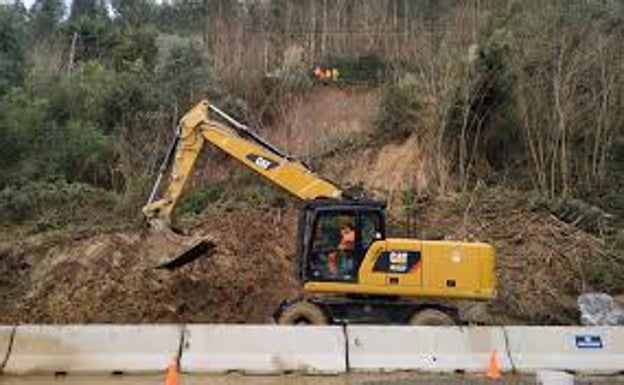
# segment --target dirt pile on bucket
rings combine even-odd
[[[71,242],[53,245],[31,244],[24,242],[20,245],[4,245],[0,250],[0,276],[2,280],[2,295],[0,299],[0,322],[58,323],[185,322],[265,322],[285,296],[296,293],[291,260],[294,249],[296,222],[294,212],[279,213],[274,209],[208,213],[206,222],[192,229],[192,235],[209,235],[218,245],[211,257],[201,258],[173,272],[153,269],[154,256],[160,256],[169,246],[165,237],[136,233],[122,233],[104,234]]]

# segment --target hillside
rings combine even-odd
[[[208,1],[86,1],[37,0],[27,9],[22,1],[2,2],[0,12],[0,322],[264,322],[282,299],[299,294],[292,274],[297,203],[211,146],[202,153],[174,215],[175,226],[194,237],[209,237],[217,242],[216,254],[171,273],[152,269],[153,264],[178,246],[170,237],[148,233],[141,213],[182,115],[205,98],[339,185],[388,201],[388,231],[392,236],[488,241],[497,248],[498,295],[479,320],[486,323],[576,323],[576,295],[595,290],[615,295],[624,292],[624,7],[619,1],[550,0],[442,1],[365,0],[351,1],[214,0]]]
[[[16,240],[6,236],[0,247],[0,274],[3,288],[0,298],[0,322],[52,322],[56,323],[101,322],[266,322],[282,299],[295,297],[298,291],[294,275],[293,256],[296,231],[296,211],[291,208],[278,208],[250,202],[239,208],[215,203],[185,222],[186,232],[196,236],[210,236],[218,246],[213,256],[200,259],[174,272],[153,269],[154,264],[176,246],[161,237],[137,230],[108,232],[50,239],[36,235]],[[334,179],[362,186],[381,195],[388,194],[394,234],[401,235],[408,233],[426,238],[450,238],[491,242],[497,249],[498,298],[490,304],[482,320],[488,323],[577,323],[575,296],[591,288],[595,280],[590,276],[602,244],[601,240],[541,209],[531,209],[527,204],[528,195],[499,188],[481,187],[472,194],[449,194],[420,202],[411,223],[397,194],[420,180],[413,178],[427,161],[418,153],[414,138],[400,144],[390,143],[383,146],[353,149],[315,161]],[[370,113],[371,104],[360,101],[377,99],[378,89],[346,89],[321,87],[290,107],[285,120],[272,129],[276,131],[288,124],[292,138],[298,138],[301,153],[329,135],[342,135],[346,126],[350,135],[364,135],[372,129],[375,115]],[[350,104],[348,114],[341,108],[324,108],[331,99]],[[206,173],[200,172],[194,188],[200,190],[211,182]],[[297,124],[300,118],[313,115],[318,125]],[[274,139],[279,145],[288,144],[275,134]],[[229,163],[221,168],[236,169],[238,165]]]

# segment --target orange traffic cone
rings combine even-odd
[[[177,385],[178,383],[178,371],[177,362],[174,358],[168,367],[165,381],[165,385]]]
[[[497,357],[497,353],[495,349],[491,353],[490,357],[489,368],[487,376],[491,379],[494,380],[500,379],[501,377],[500,369]]]

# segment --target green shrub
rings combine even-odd
[[[537,193],[532,193],[524,204],[524,208],[535,211],[547,211],[563,221],[574,225],[582,230],[599,235],[603,235],[607,231],[610,220],[610,216],[603,210],[599,207],[590,204],[582,200],[573,198],[549,198]]]
[[[15,89],[0,102],[0,109],[4,112],[0,117],[0,160],[2,179],[1,188],[19,181],[59,179],[89,183],[101,187],[111,187],[111,171],[115,166],[116,157],[114,139],[115,131],[125,115],[127,106],[140,101],[142,90],[138,80],[129,79],[125,73],[118,74],[105,68],[98,62],[84,63],[82,70],[68,77],[37,72],[32,73],[22,87]]]
[[[416,132],[418,125],[420,108],[418,84],[414,80],[408,79],[408,80],[388,85],[384,88],[380,112],[376,122],[373,136],[377,139],[385,141],[399,141],[407,139],[410,135]]]
[[[95,184],[100,180],[108,179],[109,166],[113,163],[114,155],[113,147],[109,138],[99,131],[90,123],[85,123],[77,121],[70,121],[59,133],[56,139],[55,150],[51,157],[57,174],[63,176],[69,181],[89,181]]]
[[[129,69],[132,65],[138,61],[144,64],[146,68],[150,70],[155,67],[158,50],[156,44],[157,30],[150,27],[130,27],[117,30],[115,36],[115,43],[111,49],[111,60],[116,71],[124,71]]]
[[[336,68],[339,72],[339,82],[344,83],[369,83],[376,84],[380,82],[385,78],[386,72],[386,64],[380,55],[373,53],[361,55],[340,55],[330,56],[323,66],[323,68]]]
[[[192,42],[184,44],[177,44],[170,48],[168,55],[156,70],[161,93],[164,89],[164,93],[167,98],[167,102],[177,102],[179,106],[191,106],[198,102],[201,98],[205,97],[209,89],[209,83],[211,79],[209,75],[209,63],[205,51],[201,50],[200,45]]]
[[[36,229],[43,230],[62,227],[68,224],[107,222],[116,220],[115,208],[119,199],[114,193],[80,183],[48,182],[31,182],[20,186],[7,187],[0,191],[0,210],[3,214],[0,218],[0,223],[5,224],[26,223],[31,222],[36,224]]]
[[[604,252],[596,258],[590,258],[584,261],[583,267],[587,282],[591,287],[592,290],[610,293],[620,293],[624,292],[624,252],[621,251],[624,246],[624,239],[619,239],[612,244],[612,249]]]
[[[8,92],[11,88],[20,84],[26,72],[26,57],[25,53],[26,31],[26,15],[18,10],[17,7],[0,4],[0,96]]]
[[[223,186],[216,184],[218,185],[212,185],[207,187],[197,188],[190,191],[181,198],[176,209],[176,215],[183,216],[191,213],[194,214],[198,214],[208,207],[209,204],[219,201],[224,196],[225,192]]]

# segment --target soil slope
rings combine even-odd
[[[295,215],[291,212],[281,213],[274,209],[259,209],[252,212],[206,212],[206,222],[190,230],[192,235],[211,236],[218,246],[213,254],[172,272],[154,269],[154,264],[177,245],[163,237],[138,233],[121,233],[103,234],[83,239],[52,244],[39,243],[33,240],[2,245],[0,249],[0,273],[2,287],[0,299],[0,323],[26,322],[35,323],[130,322],[266,322],[283,298],[296,293],[290,253],[294,248]]]
[[[218,246],[211,258],[202,258],[174,272],[152,269],[159,258],[177,247],[166,238],[137,232],[100,234],[93,237],[47,242],[38,237],[22,239],[0,238],[0,323],[23,322],[266,322],[282,299],[297,295],[298,286],[292,274],[296,232],[296,213],[273,208],[252,206],[249,210],[229,210],[213,207],[202,214],[201,224],[188,229],[193,236],[210,236]],[[420,203],[412,234],[426,238],[450,237],[462,240],[479,240],[493,243],[498,253],[499,298],[489,305],[488,323],[574,323],[577,319],[575,297],[580,291],[590,290],[583,273],[600,247],[600,241],[547,213],[522,210],[522,195],[485,188],[483,193],[441,197]],[[321,173],[342,183],[362,184],[368,190],[383,191],[390,200],[390,216],[395,232],[411,233],[402,227],[406,217],[399,197],[405,189],[426,189],[426,159],[421,158],[416,140],[409,138],[406,142],[371,148],[362,148],[321,161]],[[379,91],[362,89],[353,90],[322,87],[306,99],[293,104],[271,137],[280,147],[289,144],[293,152],[303,155],[318,141],[339,132],[357,133],[372,129]]]

